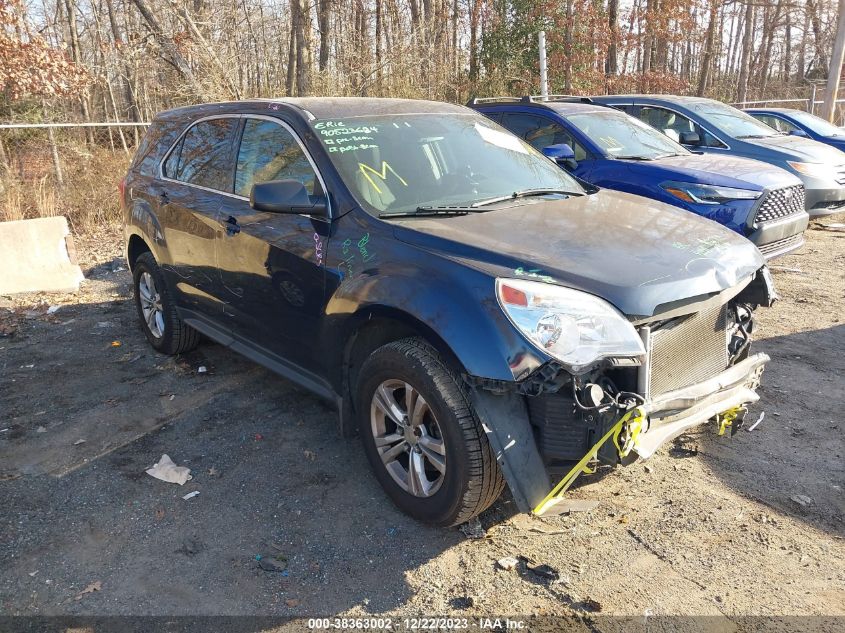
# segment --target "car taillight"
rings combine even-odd
[[[125,203],[125,197],[126,181],[125,177],[120,180],[118,186],[120,198],[120,203],[122,207]]]

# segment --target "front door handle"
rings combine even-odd
[[[240,233],[240,228],[237,219],[230,215],[226,221],[226,231],[228,236],[233,236]]]

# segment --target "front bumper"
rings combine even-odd
[[[813,181],[809,179],[805,181],[805,195],[806,209],[811,217],[818,217],[840,212],[845,211],[845,186],[837,185],[831,181],[830,184],[819,184],[819,181]]]
[[[748,235],[748,239],[756,245],[766,260],[783,255],[796,249],[804,244],[803,234],[809,223],[810,215],[804,211],[776,221],[765,222],[758,228]]]
[[[742,361],[711,378],[696,384],[659,395],[648,401],[642,407],[649,421],[640,436],[634,450],[641,458],[649,458],[662,445],[693,427],[704,423],[716,416],[729,410],[756,402],[760,398],[755,392],[765,365],[770,359],[767,354],[758,353]]]

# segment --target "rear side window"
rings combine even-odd
[[[541,151],[545,147],[558,144],[568,144],[574,151],[576,160],[584,160],[588,157],[586,150],[573,138],[572,134],[561,125],[545,118],[526,114],[504,113],[501,123],[504,127],[522,138],[536,149]]]
[[[249,197],[253,184],[274,180],[293,179],[302,183],[310,195],[314,195],[317,180],[315,172],[299,144],[290,132],[280,124],[265,119],[246,119],[245,125],[237,160],[237,166],[235,182],[235,194]]]
[[[153,121],[141,140],[133,161],[132,168],[137,170],[142,175],[154,177],[158,175],[158,166],[163,156],[184,128],[184,123],[173,121]]]
[[[163,165],[163,172],[166,177],[183,182],[225,192],[232,192],[232,147],[233,133],[238,121],[234,118],[221,118],[199,122],[191,127],[175,147]]]

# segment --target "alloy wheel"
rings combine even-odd
[[[146,324],[150,331],[156,338],[160,338],[164,335],[165,325],[161,295],[157,290],[154,278],[150,273],[145,271],[139,278],[139,294],[142,313]]]
[[[414,387],[404,381],[392,379],[382,382],[373,395],[371,403],[371,428],[376,448],[384,466],[395,482],[406,492],[417,497],[429,497],[435,494],[442,485],[446,471],[445,446],[439,425],[428,403]]]

